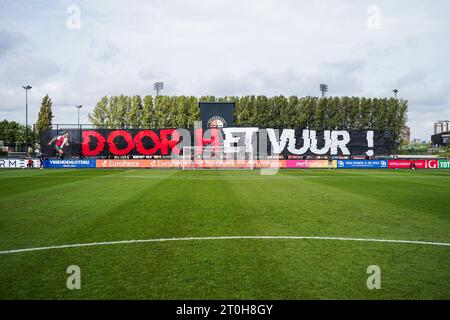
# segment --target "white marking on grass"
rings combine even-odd
[[[135,169],[131,169],[123,171],[118,174],[108,174],[95,176],[82,174],[83,175],[19,175],[0,175],[0,179],[5,178],[52,178],[91,178],[95,177],[101,178],[120,179],[124,178],[139,179],[162,179],[183,180],[218,180],[222,179],[237,180],[258,180],[262,181],[275,180],[298,179],[321,178],[346,178],[350,179],[357,178],[371,178],[400,179],[435,179],[437,178],[446,180],[450,178],[450,174],[432,175],[397,174],[393,172],[383,174],[377,173],[372,174],[351,172],[348,170],[335,170],[330,172],[338,174],[325,174],[319,175],[309,174],[322,169],[307,170],[303,169],[299,170],[295,169],[290,170],[286,168],[286,171],[307,171],[308,173],[293,175],[284,175],[280,174],[275,176],[261,176],[257,175],[245,177],[234,175],[228,175],[216,176],[212,175],[182,176],[175,176],[172,174],[162,175],[164,176],[158,175],[160,172],[150,172],[145,175],[140,174],[132,175],[126,175],[120,173],[132,173],[139,172]],[[118,169],[98,169],[101,170],[120,170]],[[439,172],[432,172],[436,174]],[[166,172],[170,172],[168,169]]]
[[[265,181],[272,180],[277,180],[298,179],[315,178],[319,178],[322,176],[299,176],[295,177],[289,176],[280,177],[272,176],[260,176],[250,177],[228,176],[208,176],[186,177],[182,177],[174,176],[176,177],[160,176],[145,176],[139,175],[127,176],[123,175],[119,177],[125,178],[148,179],[165,179],[169,178],[171,180],[267,180]]]
[[[147,243],[158,242],[192,241],[224,240],[238,240],[253,239],[262,240],[266,239],[277,240],[325,240],[346,241],[369,242],[391,243],[406,244],[428,245],[437,246],[450,246],[450,243],[436,242],[426,241],[406,240],[373,239],[369,238],[357,238],[337,237],[315,236],[217,236],[215,237],[196,237],[174,238],[147,239],[141,240],[125,240],[121,241],[99,242],[74,244],[60,245],[43,247],[39,247],[19,249],[0,251],[0,254],[7,254],[28,252],[49,250],[58,249],[75,248],[84,247],[103,246],[123,244]]]

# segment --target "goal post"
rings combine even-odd
[[[212,169],[234,169],[253,170],[255,162],[253,152],[248,152],[245,147],[235,147],[231,150],[226,150],[221,146],[184,146],[182,156],[182,169],[185,170]]]

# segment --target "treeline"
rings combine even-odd
[[[141,96],[122,96],[103,97],[89,115],[89,119],[95,127],[114,128],[188,128],[193,126],[194,121],[200,120],[198,102],[235,102],[234,119],[234,126],[251,126],[281,128],[297,128],[347,130],[355,129],[394,130],[397,138],[401,129],[406,124],[408,101],[391,98],[328,97],[322,98],[315,97],[279,96],[272,97],[260,96],[225,97],[204,96],[199,98],[191,96],[145,96],[142,100]]]
[[[26,129],[25,125],[20,124],[14,121],[10,121],[6,120],[0,121],[0,139],[3,143],[3,146],[7,147],[16,148],[25,151]],[[30,145],[33,145],[38,140],[37,136],[30,125],[28,127],[28,140]]]

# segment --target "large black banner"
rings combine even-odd
[[[202,122],[204,128],[212,128],[233,127],[233,112],[235,104],[231,102],[199,102],[200,112],[200,118]]]
[[[182,153],[183,146],[212,146],[223,147],[226,153],[231,153],[239,147],[244,147],[247,151],[252,150],[254,154],[262,156],[274,154],[278,154],[285,158],[301,158],[307,156],[374,156],[391,155],[393,144],[391,131],[329,130],[320,131],[304,129],[265,129],[249,127],[228,128],[196,129],[115,129],[78,130],[74,129],[43,132],[40,137],[42,151],[45,157],[79,157],[144,156],[155,156],[170,157],[173,153],[178,154]]]

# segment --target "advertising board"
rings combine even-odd
[[[354,168],[367,169],[377,169],[388,168],[388,161],[386,160],[337,160],[337,168],[342,169],[350,169]]]

